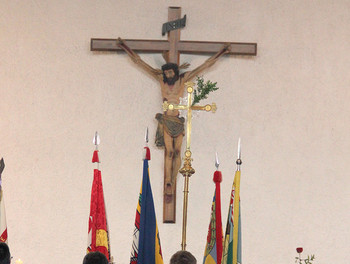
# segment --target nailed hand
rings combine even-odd
[[[125,44],[124,40],[119,37],[118,38],[116,42],[117,45],[120,46],[124,44]]]
[[[231,43],[225,43],[224,46],[224,51],[226,52],[230,52],[231,50]]]

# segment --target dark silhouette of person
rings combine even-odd
[[[9,248],[7,244],[3,242],[0,242],[0,264],[10,264],[11,262],[11,256]]]
[[[87,254],[85,256],[83,260],[83,264],[109,264],[108,261],[108,260],[105,255],[100,252],[96,251],[94,252],[90,252]]]
[[[177,252],[171,257],[170,262],[170,264],[197,264],[197,260],[196,259],[189,251],[182,250]]]

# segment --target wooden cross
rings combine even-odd
[[[185,41],[180,41],[180,29],[176,29],[168,32],[168,40],[151,40],[129,39],[124,40],[127,46],[131,49],[135,51],[153,53],[162,53],[166,62],[171,62],[180,65],[179,62],[180,53],[195,54],[214,54],[222,48],[224,44],[230,43],[230,50],[227,54],[238,55],[244,55],[255,56],[257,53],[257,43],[220,42]],[[124,51],[117,45],[117,39],[109,39],[91,38],[91,51]],[[176,195],[171,202],[163,202],[163,223],[175,223],[176,215]],[[181,18],[181,7],[168,7],[168,21],[173,21]]]

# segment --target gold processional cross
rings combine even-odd
[[[208,104],[204,106],[192,105],[192,97],[194,82],[186,82],[185,85],[187,89],[187,105],[169,104],[166,100],[163,104],[163,111],[172,110],[187,110],[186,140],[186,149],[184,157],[184,162],[183,166],[179,171],[184,177],[184,187],[183,210],[183,214],[182,237],[182,245],[181,243],[182,250],[186,250],[186,236],[187,214],[188,197],[189,189],[189,177],[196,172],[191,165],[191,161],[193,160],[191,156],[192,154],[190,148],[191,139],[192,115],[192,110],[203,110],[208,112],[210,111],[215,112],[217,108],[215,102],[211,105]]]

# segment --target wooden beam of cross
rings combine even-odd
[[[192,110],[203,110],[208,112],[210,111],[215,112],[217,108],[215,102],[211,105],[208,104],[204,106],[192,105],[192,95],[193,91],[194,83],[188,82],[184,84],[186,85],[188,95],[187,100],[187,105],[181,105],[173,104],[166,102],[163,103],[163,110],[164,112],[168,110],[176,109],[181,110],[187,110],[186,140],[186,148],[183,167],[180,169],[180,173],[185,177],[184,182],[183,214],[182,237],[181,247],[182,245],[182,250],[186,250],[186,237],[187,215],[188,200],[189,186],[189,178],[196,172],[192,167],[191,163],[192,159],[191,155],[192,155],[190,148],[191,141],[192,119]]]
[[[135,51],[155,53],[163,53],[166,62],[170,62],[179,64],[180,53],[193,54],[215,54],[226,42],[214,42],[192,41],[180,41],[180,29],[169,31],[168,34],[168,40],[151,40],[129,39],[124,40],[128,47]],[[91,51],[124,51],[117,44],[117,39],[111,39],[91,38]],[[231,45],[229,54],[236,55],[242,55],[257,56],[257,43],[248,43],[230,42]],[[168,21],[172,21],[181,18],[181,7],[169,7],[168,12]]]
[[[222,48],[224,44],[229,44],[229,48],[224,53],[232,55],[242,55],[255,56],[257,53],[257,43],[223,42],[214,42],[192,41],[180,41],[180,29],[176,29],[168,32],[168,40],[152,40],[130,39],[125,39],[124,42],[128,48],[136,52],[161,53],[166,61],[167,62],[171,62],[180,65],[179,61],[180,53],[189,54],[215,54]],[[175,192],[170,200],[166,200],[170,197],[166,195],[166,186],[164,186],[163,217],[163,223],[175,223],[176,217],[176,180],[173,187]],[[111,39],[91,38],[91,51],[123,51],[117,39]],[[175,21],[181,18],[181,7],[168,7],[168,21],[171,22]],[[166,152],[164,156],[166,160]]]

